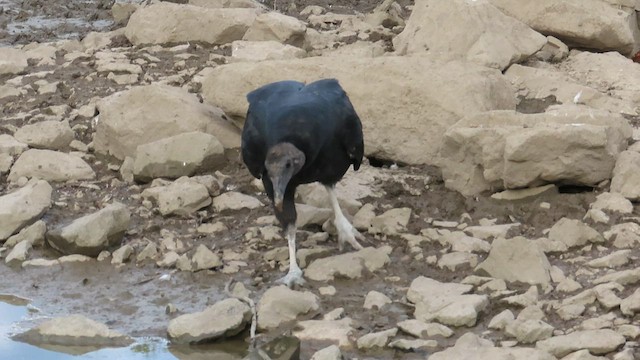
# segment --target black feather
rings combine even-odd
[[[265,85],[247,94],[249,106],[242,134],[242,158],[249,170],[254,177],[263,179],[268,194],[272,197],[271,183],[266,179],[265,162],[267,152],[272,146],[285,142],[291,143],[305,154],[305,165],[290,181],[287,189],[295,190],[296,185],[318,181],[326,185],[333,185],[343,177],[351,164],[356,171],[360,167],[364,152],[364,146],[361,122],[346,93],[336,79],[323,79],[306,85],[296,81],[281,81]]]
[[[360,166],[364,151],[364,147],[361,122],[346,93],[335,79],[324,79],[305,85],[295,81],[282,81],[269,84],[255,90],[247,95],[249,106],[242,136],[242,153],[245,164],[254,177],[260,178],[264,172],[264,161],[269,148],[281,142],[290,142],[306,154],[306,162],[304,167],[295,178],[295,182],[299,184],[318,181],[324,184],[333,184],[340,180],[351,163],[356,171]]]

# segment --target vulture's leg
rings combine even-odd
[[[349,243],[354,249],[358,250],[363,248],[356,239],[364,240],[364,236],[357,231],[343,214],[339,205],[334,186],[325,185],[334,213],[334,222],[338,235],[338,242],[339,250],[342,251],[344,247],[345,242]]]
[[[288,242],[289,256],[289,270],[288,274],[276,282],[284,284],[291,288],[292,288],[293,284],[301,285],[305,283],[305,281],[302,275],[302,271],[297,263],[296,252],[296,228],[295,223],[287,226],[286,233],[286,237]]]

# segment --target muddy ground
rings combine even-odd
[[[79,39],[91,31],[104,31],[109,30],[114,26],[110,11],[113,0],[68,1],[64,0],[0,0],[0,46],[23,44],[34,42],[45,42],[54,39]]]
[[[223,291],[225,283],[232,279],[243,282],[253,293],[255,301],[287,270],[270,267],[259,252],[286,245],[284,239],[262,244],[249,259],[250,266],[234,274],[206,271],[192,273],[160,269],[154,264],[135,265],[131,262],[117,269],[107,261],[22,270],[0,265],[0,293],[8,292],[33,299],[33,304],[47,315],[78,313],[86,315],[133,336],[165,336],[167,323],[175,315],[198,311],[225,297]],[[401,179],[409,174],[425,180],[387,180],[374,185],[375,190],[384,190],[384,196],[364,198],[363,203],[373,203],[379,210],[388,207],[411,207],[414,213],[407,232],[416,234],[429,226],[427,219],[460,221],[466,213],[472,220],[466,223],[477,224],[480,218],[498,219],[498,223],[520,222],[524,225],[514,235],[538,236],[562,217],[581,218],[596,195],[595,191],[572,193],[549,193],[534,199],[505,203],[484,196],[467,199],[446,189],[434,168],[402,167],[396,169],[382,168],[380,172]],[[354,319],[357,329],[355,337],[392,327],[398,322],[412,317],[413,309],[402,300],[412,280],[421,274],[444,282],[458,282],[474,272],[469,268],[454,272],[440,269],[421,260],[414,260],[404,240],[394,237],[382,239],[367,235],[364,244],[377,247],[386,244],[392,245],[391,263],[383,271],[367,274],[360,280],[339,280],[332,283],[337,289],[337,296],[321,296],[321,309],[305,318],[315,318],[337,307],[343,307],[346,314]],[[191,248],[201,243],[217,249],[231,249],[242,254],[248,247],[243,235],[248,228],[256,225],[256,218],[272,214],[267,207],[259,210],[229,212],[218,215],[206,211],[198,218],[166,218],[154,213],[148,218],[135,214],[131,230],[122,243],[134,243],[149,240],[159,243],[167,231]],[[56,202],[66,195],[65,206],[55,206],[43,219],[49,224],[57,224],[85,213],[106,195],[134,207],[143,208],[140,200],[130,199],[142,190],[125,185],[112,187],[108,179],[96,182],[96,186],[111,188],[107,193],[69,186],[56,192]],[[363,309],[364,296],[371,290],[379,291],[398,301],[380,313]],[[228,167],[224,173],[235,180],[226,184],[252,194],[249,174],[237,163]],[[215,236],[196,236],[193,230],[204,221],[223,221],[229,228],[228,232]],[[425,354],[386,350],[366,354],[359,352],[345,352],[350,355],[411,359],[423,358]],[[453,345],[456,338],[468,331],[481,333],[487,321],[480,321],[477,327],[456,329],[456,335],[449,339],[438,339],[442,348]],[[307,358],[324,344],[303,342],[302,358]],[[487,320],[506,308],[495,302],[480,316]],[[444,247],[432,244],[423,248],[424,257],[442,254]],[[54,258],[60,255],[49,249],[36,249],[30,257]],[[322,230],[317,227],[307,227],[298,233],[300,248],[305,248],[305,235]],[[286,332],[290,328],[284,327],[260,336],[261,342]],[[326,283],[309,281],[304,288],[318,294],[317,289]],[[165,309],[170,302],[180,310],[174,315],[167,315]],[[551,255],[551,264],[561,263],[567,274],[572,271]],[[331,254],[338,254],[334,238],[330,238],[327,244],[335,248]],[[541,209],[540,202],[550,202],[551,210]],[[110,178],[113,174],[103,170],[99,177]],[[525,290],[528,286],[510,286],[510,290]],[[84,194],[82,200],[73,200],[78,192]],[[171,274],[169,281],[159,279],[164,274]],[[260,200],[267,202],[266,196],[259,194]]]
[[[261,252],[287,245],[284,240],[258,243],[248,262],[249,266],[233,274],[224,274],[218,271],[182,272],[159,268],[153,263],[140,264],[128,263],[118,269],[107,261],[42,268],[10,268],[0,261],[0,293],[10,293],[29,298],[46,316],[59,316],[71,313],[81,313],[132,336],[165,336],[168,320],[178,314],[199,311],[225,297],[222,290],[230,279],[242,282],[253,292],[252,296],[256,301],[286,270],[270,266],[261,256]],[[515,202],[492,200],[489,195],[467,198],[446,189],[438,170],[430,167],[394,166],[371,158],[372,170],[380,179],[369,184],[379,196],[367,196],[360,201],[375,204],[378,213],[388,208],[409,207],[414,211],[407,232],[415,234],[431,226],[428,220],[451,220],[476,225],[481,218],[497,219],[497,223],[519,222],[523,225],[511,234],[536,238],[562,217],[581,219],[601,189],[560,187],[558,192],[549,192],[537,197]],[[92,155],[88,160],[98,175],[96,181],[55,186],[54,205],[43,218],[50,228],[91,212],[112,200],[123,202],[134,209],[131,228],[122,242],[139,245],[151,240],[157,243],[168,236],[181,240],[188,249],[202,243],[217,249],[232,249],[242,254],[250,246],[243,236],[259,217],[272,214],[268,207],[252,211],[240,211],[215,214],[207,209],[190,218],[165,217],[143,206],[140,194],[148,185],[130,185],[119,180],[118,162]],[[439,255],[446,249],[435,243],[423,247],[423,259],[416,260],[400,237],[379,238],[368,235],[364,246],[392,245],[391,263],[383,270],[357,281],[339,280],[333,283],[338,295],[321,297],[321,309],[305,318],[315,318],[337,307],[344,307],[346,315],[356,320],[354,339],[362,335],[395,326],[396,322],[412,317],[413,309],[402,300],[411,281],[421,274],[444,282],[461,280],[473,272],[470,268],[454,272],[439,269],[423,260],[432,255]],[[80,38],[93,29],[110,29],[109,1],[0,1],[0,44],[24,44],[34,41],[52,41],[63,38]],[[62,67],[63,57],[58,55],[57,65],[30,66],[27,74],[45,72],[43,78],[49,82],[60,81],[59,91],[53,95],[40,95],[34,90],[16,99],[0,100],[0,133],[8,133],[51,112],[51,106],[69,105],[65,113],[125,88],[103,77],[86,78],[95,71],[93,60],[75,59],[72,66]],[[368,12],[381,1],[278,0],[277,7],[286,7],[288,13],[296,14],[310,4],[330,7],[335,12]],[[237,153],[229,152],[229,164],[220,172],[230,177],[225,180],[226,187],[257,196],[267,204],[266,195],[255,192],[250,174],[239,161]],[[176,53],[166,49],[153,54],[162,60],[156,67],[143,67],[147,81],[158,81],[172,74]],[[29,28],[26,32],[11,32],[15,24],[39,17],[62,19],[84,19],[83,26],[64,24],[48,29]],[[464,332],[481,333],[490,318],[504,309],[504,305],[492,302],[475,328],[455,328],[456,333],[451,339],[439,339],[439,349],[449,346]],[[398,301],[383,311],[377,312],[362,309],[364,297],[370,290],[377,290]],[[225,49],[192,45],[185,52],[195,55],[187,60],[187,67],[204,68],[211,52],[224,53]],[[351,350],[344,353],[362,358],[391,358],[414,359],[424,358],[425,353],[408,353],[390,350],[368,353]],[[69,121],[81,141],[89,144],[93,130],[92,118],[79,116]],[[223,221],[230,231],[217,235],[199,235],[194,231],[200,223]],[[30,258],[55,258],[59,256],[53,249],[40,247],[31,251]],[[307,235],[322,230],[318,227],[307,227],[298,233],[300,249],[311,245],[304,241]],[[302,359],[326,344],[302,342]],[[260,335],[261,342],[287,332],[288,327]],[[568,274],[573,270],[552,254],[549,262],[560,265]],[[309,281],[304,288],[318,294],[317,288],[327,284]],[[9,188],[5,176],[0,177],[0,193],[5,193]],[[565,329],[570,325],[558,319],[550,319],[550,324]],[[176,305],[178,312],[168,316],[165,311],[168,304]],[[190,83],[191,77],[175,80],[178,87]],[[22,84],[32,83],[40,78],[26,75]],[[329,238],[329,245],[338,253],[335,238]],[[127,54],[132,60],[141,54],[134,50]],[[112,46],[130,46],[121,39]],[[542,202],[550,203],[550,210],[539,207]],[[523,290],[527,286],[510,286],[510,290]],[[640,256],[640,250],[634,250],[634,256]],[[0,77],[1,84],[10,77]],[[159,278],[169,274],[167,281]]]

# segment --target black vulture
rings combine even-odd
[[[319,182],[325,186],[334,212],[334,222],[338,235],[338,244],[341,252],[346,242],[356,249],[363,248],[356,239],[363,240],[363,236],[351,225],[342,212],[335,193],[335,185],[344,175],[350,166],[358,170],[362,161],[364,150],[362,124],[346,93],[336,79],[323,79],[307,84],[295,81],[279,81],[262,86],[247,95],[249,106],[242,134],[242,158],[251,174],[262,181],[266,192],[273,205],[275,214],[285,233],[288,243],[290,265],[288,275],[277,281],[290,286],[305,283],[296,259],[296,211],[294,201],[297,185],[315,182]]]

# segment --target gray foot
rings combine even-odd
[[[287,275],[277,280],[276,283],[285,284],[287,287],[292,288],[294,284],[299,285],[299,286],[304,285],[306,281],[304,279],[302,275],[303,274],[301,269],[297,268],[298,269],[290,269]]]

